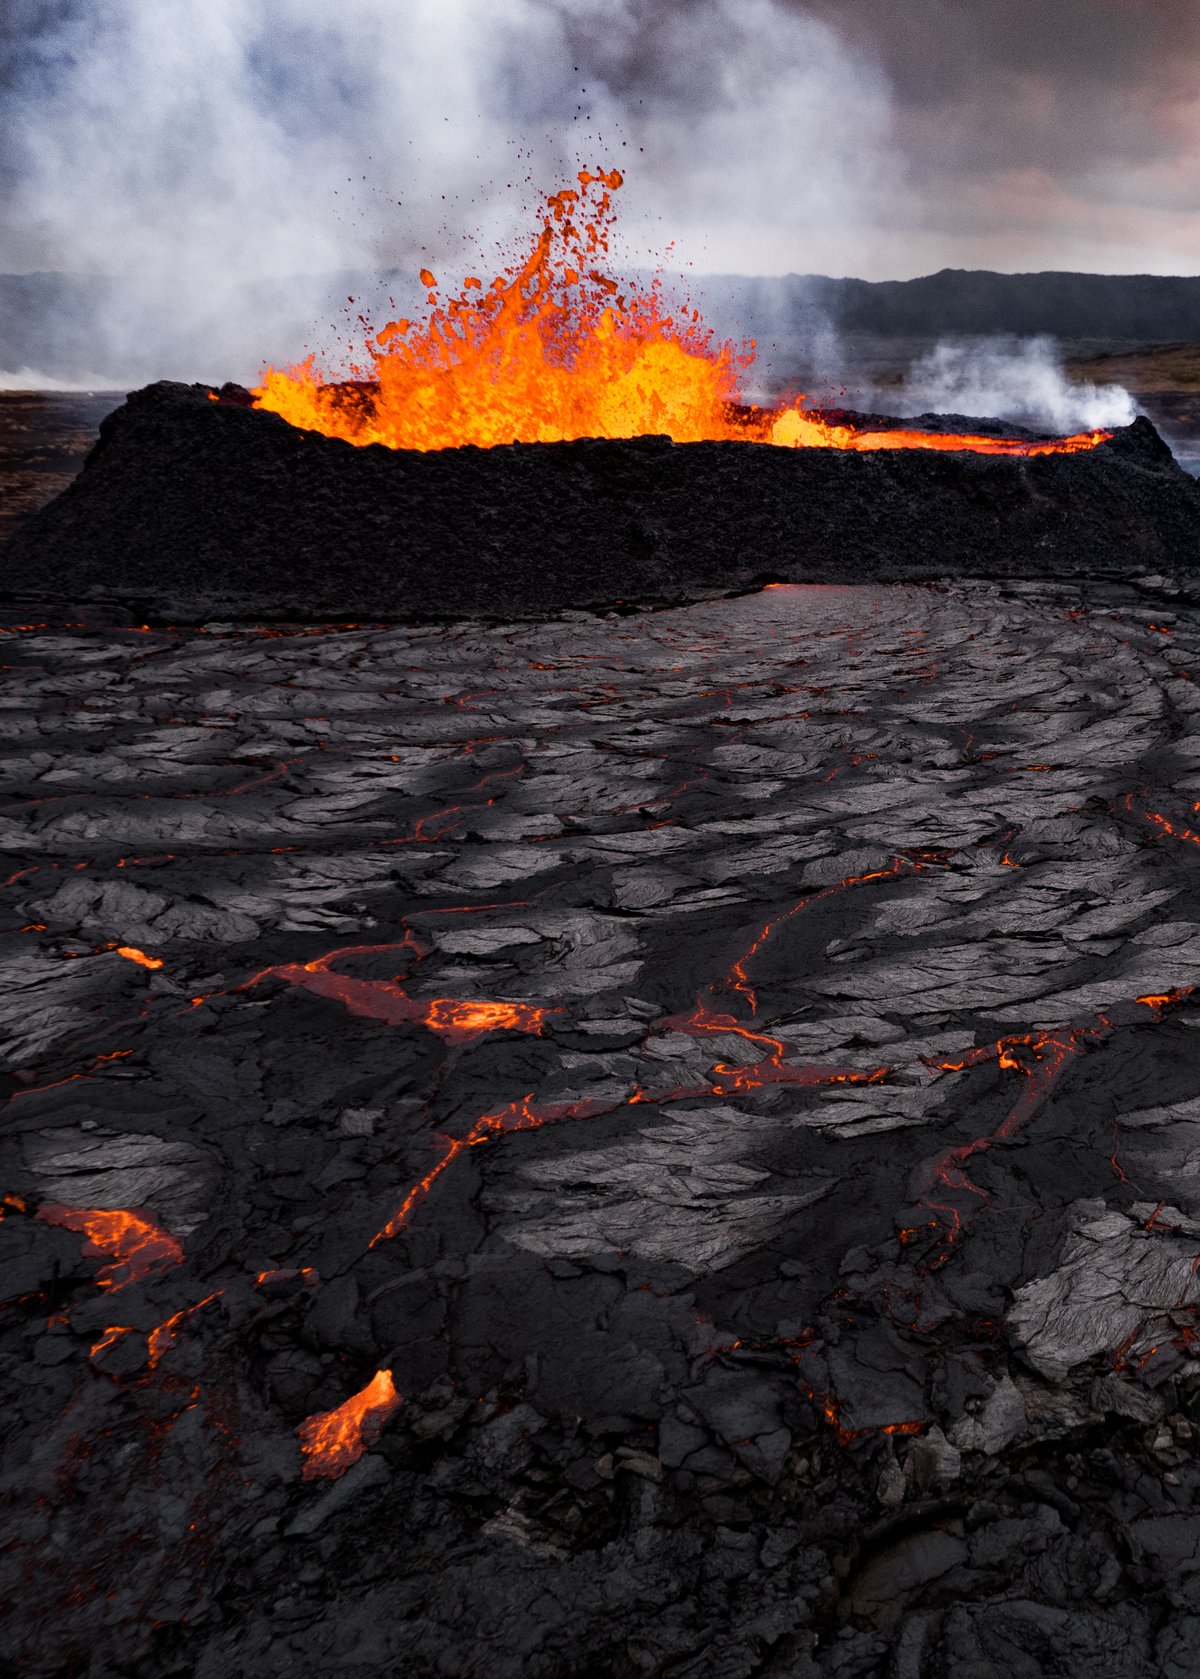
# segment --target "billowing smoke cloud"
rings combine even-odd
[[[1054,341],[1046,336],[1023,340],[999,337],[982,341],[943,341],[914,363],[906,379],[899,404],[892,398],[889,403],[901,416],[932,412],[995,417],[1058,433],[1109,428],[1131,424],[1137,409],[1133,398],[1121,385],[1070,381],[1065,374]]]
[[[28,35],[9,67],[0,150],[16,161],[14,196],[0,224],[0,268],[108,276],[104,283],[27,286],[21,296],[30,343],[0,346],[0,360],[41,356],[45,373],[125,381],[150,375],[253,378],[264,360],[296,360],[309,341],[331,349],[330,315],[384,270],[383,295],[423,262],[461,274],[525,228],[540,189],[557,187],[584,158],[612,162],[626,170],[624,260],[644,263],[675,241],[669,264],[746,272],[852,264],[873,239],[877,207],[901,191],[889,137],[890,97],[882,76],[829,26],[775,0],[697,0],[680,10],[625,0],[265,0],[60,0],[15,0],[31,19]]]

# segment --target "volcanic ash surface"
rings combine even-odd
[[[625,618],[379,630],[15,631],[9,634],[3,1027],[9,1066],[4,1136],[4,1660],[30,1674],[671,1675],[1187,1675],[1195,1672],[1200,1181],[1199,617],[1125,591],[778,587],[738,600]]]

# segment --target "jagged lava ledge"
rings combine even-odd
[[[1200,488],[1181,470],[1150,422],[1142,417],[1092,450],[1025,458],[901,449],[865,453],[736,442],[673,443],[656,437],[414,452],[348,443],[296,428],[229,385],[215,401],[209,386],[160,382],[134,393],[108,418],[80,477],[7,543],[2,589],[9,597],[121,603],[183,621],[229,616],[421,618],[532,615],[627,601],[685,601],[774,579],[793,582],[897,581],[960,577],[1069,578],[1188,572],[1200,559]],[[945,430],[952,422],[928,418],[904,424]],[[992,424],[992,434],[1033,436]]]

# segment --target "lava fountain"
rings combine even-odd
[[[420,270],[430,312],[424,323],[394,319],[366,340],[363,363],[348,382],[323,378],[313,357],[289,370],[266,369],[255,403],[297,426],[356,444],[425,451],[460,446],[664,435],[677,442],[740,441],[863,452],[912,448],[1016,456],[1074,453],[1093,448],[1112,434],[1096,431],[1043,441],[893,429],[865,430],[805,408],[805,397],[774,411],[743,403],[738,378],[753,364],[755,345],[717,341],[694,307],[669,309],[659,283],[625,286],[605,271],[622,177],[618,170],[583,170],[574,186],[546,196],[541,224],[524,256],[486,287],[478,276],[466,277],[457,295],[442,297],[433,272]]]

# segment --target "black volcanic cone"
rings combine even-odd
[[[7,544],[3,589],[10,595],[121,601],[181,619],[247,615],[401,618],[533,614],[633,600],[684,600],[772,579],[801,582],[894,581],[952,576],[1051,578],[1113,576],[1192,566],[1200,555],[1200,491],[1175,463],[1150,422],[1141,418],[1092,452],[1027,459],[906,451],[860,454],[733,443],[672,444],[667,439],[595,440],[421,453],[355,446],[301,430],[236,400],[211,401],[207,387],[161,382],[135,393],[108,420],[81,476]]]

